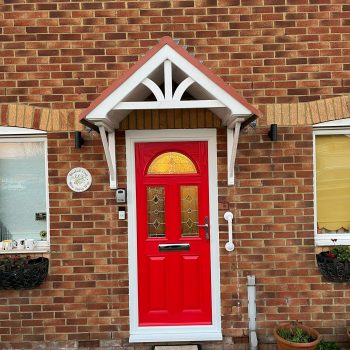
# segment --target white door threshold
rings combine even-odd
[[[201,349],[200,345],[193,344],[191,345],[155,345],[153,348],[153,350],[199,350]]]
[[[214,330],[212,326],[207,327],[203,326],[202,327],[190,326],[189,329],[183,330],[187,327],[141,327],[137,331],[130,334],[129,341],[130,343],[143,342],[160,342],[181,341],[179,342],[188,341],[214,341],[223,340],[221,331]]]

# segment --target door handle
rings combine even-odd
[[[209,239],[209,220],[207,215],[205,218],[205,224],[197,224],[196,226],[199,228],[205,228],[205,236],[208,241]]]
[[[189,243],[186,243],[182,244],[159,244],[158,247],[159,251],[181,251],[190,250],[190,245]]]

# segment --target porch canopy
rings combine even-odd
[[[182,47],[177,44],[169,37],[163,37],[158,44],[149,51],[119,79],[108,88],[81,113],[81,122],[89,127],[99,130],[101,136],[110,174],[110,187],[115,189],[118,187],[116,169],[115,146],[115,129],[119,128],[120,123],[132,110],[187,109],[205,108],[212,111],[217,117],[221,119],[222,125],[227,127],[228,171],[228,185],[234,185],[234,164],[240,128],[259,117],[261,113],[232,88],[191,55]]]

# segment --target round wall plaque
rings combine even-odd
[[[67,184],[72,191],[77,192],[83,192],[87,190],[91,185],[92,181],[92,177],[89,171],[84,168],[80,167],[76,167],[69,171],[67,175]]]

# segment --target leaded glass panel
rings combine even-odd
[[[198,222],[198,186],[181,186],[180,190],[181,200],[181,215],[182,237],[196,237],[199,235],[197,226]]]
[[[150,165],[147,172],[149,174],[190,174],[197,173],[196,167],[191,160],[185,155],[178,152],[168,152],[161,154],[154,159]]]
[[[164,187],[159,187],[153,186],[151,187],[147,187],[147,196],[148,218],[148,237],[165,237],[165,217],[164,194]]]

